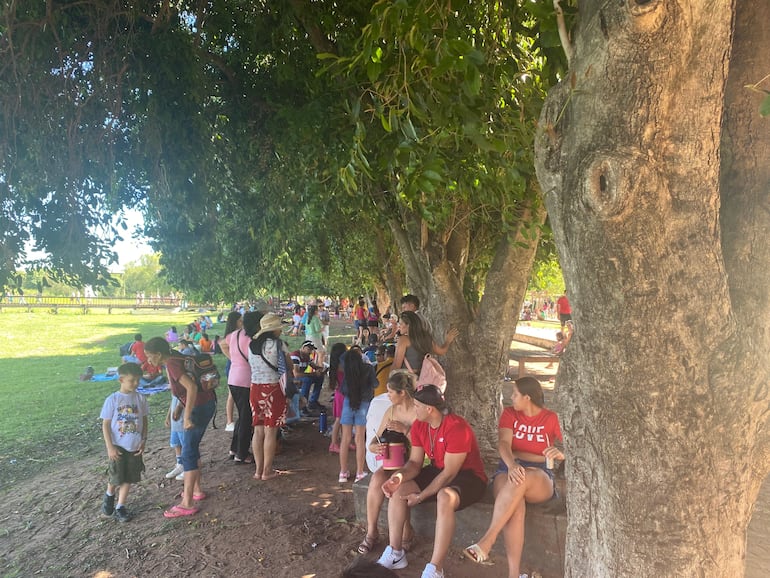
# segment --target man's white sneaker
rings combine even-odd
[[[438,571],[435,565],[429,562],[425,567],[422,573],[421,578],[445,578],[443,571]]]
[[[408,564],[405,551],[403,549],[399,552],[394,550],[388,545],[382,555],[377,561],[378,564],[386,568],[396,570],[406,568]]]
[[[230,422],[226,424],[225,431],[227,432],[233,432],[235,428],[235,422]]]
[[[174,478],[180,474],[184,472],[182,464],[177,464],[172,470],[165,474],[165,477],[168,479]]]
[[[176,480],[183,481],[184,479],[184,473],[182,470],[182,472],[178,474],[175,478]]]

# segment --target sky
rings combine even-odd
[[[137,260],[143,255],[153,254],[153,250],[147,243],[145,238],[135,239],[134,234],[136,227],[143,225],[143,218],[142,213],[134,209],[126,209],[124,214],[128,228],[123,235],[124,240],[116,243],[114,248],[118,256],[119,260],[118,264],[113,265],[109,268],[113,272],[122,271],[126,264]]]
[[[124,216],[128,229],[123,234],[124,240],[116,243],[114,249],[118,257],[118,263],[114,264],[109,267],[109,272],[122,272],[127,264],[137,260],[143,255],[148,255],[154,252],[148,244],[143,236],[137,239],[134,234],[138,226],[143,225],[143,216],[140,211],[133,209],[124,209]],[[28,257],[34,258],[38,254],[31,249],[31,243],[28,243],[26,251]]]

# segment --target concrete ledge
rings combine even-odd
[[[564,554],[567,522],[566,513],[566,480],[557,474],[556,483],[559,496],[555,499],[542,505],[528,505],[525,523],[525,541],[522,559],[522,570],[536,570],[545,578],[562,578],[564,570]],[[483,500],[457,513],[457,524],[452,544],[458,548],[463,548],[473,543],[484,534],[491,520],[493,508],[493,499],[490,489]],[[416,535],[432,542],[435,531],[436,507],[435,502],[421,504],[412,510],[411,519]],[[366,526],[366,497],[371,474],[353,485],[355,511],[357,523]],[[388,500],[386,499],[380,512],[378,520],[378,526],[382,535],[387,536],[387,508]],[[497,562],[505,564],[505,553],[502,536],[500,535],[492,551],[492,555],[498,558]]]
[[[544,349],[549,350],[557,343],[556,339],[548,339],[524,334],[516,332],[514,336],[513,341],[530,344]]]

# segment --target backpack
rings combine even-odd
[[[124,344],[119,347],[119,355],[120,353],[121,358],[127,356],[131,355],[131,347],[133,346],[134,342],[135,341],[131,341]]]
[[[439,388],[442,393],[444,393],[447,385],[446,374],[443,368],[436,358],[429,354],[426,354],[419,374],[417,379],[416,390],[420,390],[427,385],[433,385]],[[403,359],[407,367],[410,371],[414,372],[407,359]]]
[[[217,388],[220,383],[220,373],[213,360],[212,355],[202,353],[185,357],[184,362],[185,371],[195,382],[198,386],[199,391],[211,391]]]

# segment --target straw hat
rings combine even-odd
[[[281,318],[277,315],[272,313],[268,313],[261,318],[260,323],[260,331],[254,336],[254,340],[264,333],[272,332],[277,330],[282,329],[282,323]]]

